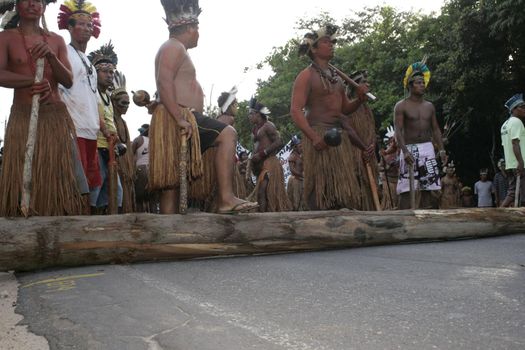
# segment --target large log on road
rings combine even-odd
[[[257,254],[353,247],[386,244],[471,238],[525,233],[525,211],[521,209],[460,209],[454,210],[367,212],[350,211],[300,212],[243,214],[235,216],[211,214],[167,215],[135,214],[104,216],[47,217],[18,218],[14,219],[0,218],[0,271],[24,271],[51,267],[169,260],[232,255]]]

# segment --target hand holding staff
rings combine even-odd
[[[183,215],[187,213],[187,198],[188,194],[187,181],[187,162],[188,158],[187,135],[184,131],[181,134],[180,156],[179,171],[180,180],[179,203],[179,214],[183,214]]]
[[[360,85],[357,83],[343,72],[334,66],[330,64],[329,63],[329,67],[335,70],[335,71],[341,78],[354,87],[358,87]],[[377,99],[377,97],[372,94],[373,93],[367,92],[366,95],[369,99],[373,101]]]
[[[32,103],[30,119],[28,131],[23,172],[23,184],[21,204],[21,211],[25,218],[29,217],[30,203],[30,196],[32,184],[32,164],[38,123],[39,105],[40,94],[36,94],[32,96]],[[43,78],[44,68],[44,58],[42,57],[37,60],[36,64],[35,83],[41,82]]]

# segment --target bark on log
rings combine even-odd
[[[265,213],[245,214],[234,216],[200,213],[185,215],[132,214],[108,216],[98,216],[9,218],[0,218],[0,271],[26,271],[51,267],[172,260],[202,257],[255,254],[342,248],[387,244],[472,238],[525,233],[525,209],[458,209],[453,210],[366,212],[348,211]]]

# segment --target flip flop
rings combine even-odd
[[[259,204],[255,202],[251,202],[245,201],[246,202],[242,202],[235,205],[229,209],[224,210],[220,210],[219,209],[218,214],[228,214],[232,215],[242,213],[244,213],[257,208],[259,207]]]

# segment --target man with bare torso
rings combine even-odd
[[[9,22],[0,34],[0,86],[14,89],[13,105],[6,133],[3,169],[0,181],[0,216],[19,216],[24,158],[29,124],[33,95],[40,94],[40,106],[38,118],[38,128],[35,138],[35,152],[32,161],[32,179],[30,211],[39,215],[75,215],[81,213],[81,199],[74,172],[73,145],[75,134],[74,126],[65,106],[61,101],[58,91],[58,83],[69,88],[72,84],[72,76],[64,40],[59,36],[40,27],[40,20],[44,13],[47,1],[41,0],[17,0],[15,6],[20,22]],[[35,84],[36,60],[44,57],[44,74],[41,82]]]
[[[294,122],[303,133],[304,163],[304,189],[306,198],[311,209],[360,208],[360,197],[357,178],[354,168],[354,158],[351,151],[352,143],[363,151],[365,155],[370,154],[373,149],[373,145],[366,146],[345,120],[349,114],[355,111],[366,99],[366,93],[369,89],[364,85],[360,85],[357,89],[357,98],[351,101],[346,95],[344,85],[335,70],[328,64],[334,55],[335,34],[338,27],[329,25],[316,32],[308,33],[299,48],[299,53],[308,55],[312,61],[311,65],[299,73],[293,87],[290,113]],[[327,129],[335,127],[339,128],[344,125],[350,137],[342,137],[342,144],[336,147],[330,147],[323,141],[323,135]]]
[[[283,168],[276,155],[283,146],[283,142],[277,129],[273,123],[268,121],[269,109],[261,104],[252,99],[249,115],[250,122],[254,125],[253,132],[254,148],[253,155],[251,159],[252,170],[257,179],[255,194],[257,195],[257,201],[260,205],[259,210],[262,212],[286,211],[291,209],[285,189]]]
[[[437,196],[431,192],[440,190],[439,168],[435,157],[434,144],[438,147],[442,164],[446,164],[447,158],[442,139],[442,135],[435,114],[435,109],[432,103],[424,99],[425,90],[430,78],[430,73],[425,64],[417,63],[410,66],[405,78],[405,86],[409,92],[409,96],[397,103],[394,109],[395,135],[397,144],[401,152],[400,157],[400,171],[397,189],[399,197],[399,204],[398,209],[407,209],[411,208],[410,197],[410,184],[409,167],[413,167],[414,175],[413,191],[416,191],[416,208],[438,208]]]
[[[238,111],[238,102],[236,98],[237,91],[237,87],[234,86],[230,91],[221,93],[217,101],[220,113],[217,120],[229,126],[235,127],[235,121]],[[246,169],[244,166],[244,173],[241,174],[241,168],[240,170],[241,161],[237,154],[234,158],[233,187],[233,193],[239,198],[244,199],[251,193],[247,193],[245,179]]]
[[[450,162],[444,169],[446,175],[441,178],[441,186],[442,186],[439,209],[450,209],[459,208],[461,205],[460,200],[461,190],[460,183],[455,173],[454,163]]]
[[[188,138],[191,149],[190,172],[191,177],[199,171],[193,166],[202,152],[211,147],[216,147],[216,154],[214,164],[217,176],[218,200],[217,204],[219,213],[243,212],[256,208],[258,204],[241,200],[233,195],[233,164],[237,135],[235,129],[220,122],[202,115],[204,100],[202,88],[196,79],[195,67],[187,51],[197,46],[199,35],[198,16],[201,12],[197,1],[182,7],[178,0],[162,0],[170,33],[170,37],[160,48],[155,59],[155,74],[160,102],[155,111],[150,126],[151,143],[150,148],[150,187],[161,190],[160,209],[163,214],[176,213],[178,198],[177,188],[179,184],[177,169],[178,164],[176,150],[178,150],[179,129]]]

